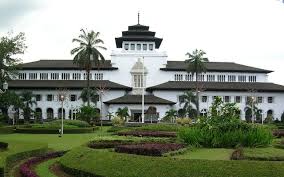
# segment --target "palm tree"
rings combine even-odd
[[[193,74],[191,75],[195,75],[195,81],[196,99],[196,106],[197,116],[198,118],[200,114],[199,109],[199,82],[198,77],[200,73],[206,72],[206,68],[204,62],[208,62],[208,58],[205,58],[204,56],[206,53],[204,51],[195,49],[192,53],[186,53],[186,54],[188,57],[187,61],[186,59],[187,67],[187,72]]]
[[[96,106],[97,104],[97,103],[99,100],[99,96],[95,90],[91,89],[89,91],[90,101],[94,103]],[[84,103],[88,102],[88,89],[84,88],[81,93],[80,96],[80,97]]]
[[[173,122],[173,121],[177,116],[178,114],[176,110],[175,109],[171,109],[169,110],[165,113],[165,118],[163,118],[167,121],[171,120],[169,121]]]
[[[129,108],[126,107],[122,108],[118,108],[117,112],[116,110],[116,115],[122,119],[126,120],[129,116],[128,109]]]
[[[83,29],[81,29],[82,34],[80,34],[78,38],[75,38],[71,41],[79,43],[79,46],[71,50],[71,55],[75,55],[73,61],[76,64],[80,67],[84,69],[85,69],[87,76],[87,96],[88,100],[87,101],[87,105],[90,106],[90,72],[92,68],[92,66],[93,62],[99,69],[100,61],[100,60],[104,61],[105,59],[104,57],[99,50],[100,49],[106,50],[106,48],[100,45],[105,43],[99,37],[100,33],[99,32],[95,32],[92,30],[89,32],[87,32]]]
[[[184,104],[183,105],[183,109],[186,114],[190,117],[195,115],[196,111],[197,110],[193,108],[193,104],[196,108],[197,107],[197,103],[196,98],[192,91],[188,91],[184,92],[184,94],[180,96],[180,105]]]
[[[33,105],[37,105],[37,102],[34,100],[34,96],[32,92],[30,91],[23,91],[20,96],[23,103],[23,112],[24,120],[27,121],[29,120],[33,111],[31,108]]]

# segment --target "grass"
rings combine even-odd
[[[59,158],[54,158],[56,159],[52,159],[42,162],[44,163],[41,163],[35,167],[35,172],[39,175],[37,176],[48,177],[56,177],[49,169],[50,166],[59,160]]]
[[[174,177],[189,176],[193,177],[202,176],[208,176],[212,177],[223,176],[237,177],[238,176],[247,177],[256,176],[260,177],[269,176],[283,176],[284,172],[284,162],[274,162],[252,161],[232,161],[214,160],[216,161],[206,160],[180,159],[175,159],[167,157],[151,157],[117,153],[106,150],[95,150],[85,147],[79,147],[72,150],[62,157],[61,156],[60,163],[67,169],[77,169],[92,174],[92,176],[99,175],[97,176],[116,177],[139,177],[143,176],[152,177],[160,177],[169,176]],[[74,176],[80,176],[79,174]]]
[[[198,149],[190,149],[183,153],[179,155],[173,156],[173,158],[182,159],[195,159],[212,160],[230,160],[230,157],[233,151],[233,149],[217,148],[212,149],[206,148],[202,148]]]
[[[266,148],[245,148],[244,151],[244,155],[246,159],[257,160],[280,160],[284,161],[284,149],[281,149],[272,147],[268,147]]]

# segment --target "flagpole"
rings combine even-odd
[[[144,55],[142,58],[142,67],[143,65],[142,70],[142,122],[143,124],[145,120],[144,119],[144,108],[145,110],[144,105],[144,84],[145,86],[144,74],[145,70],[144,72]]]

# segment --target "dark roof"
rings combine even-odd
[[[273,71],[257,68],[231,62],[205,62],[205,66],[207,70],[207,71],[216,72],[240,72],[259,73],[269,73]],[[170,71],[185,71],[187,66],[188,65],[184,62],[186,61],[168,61],[165,68],[160,68],[161,70]]]
[[[9,86],[9,89],[56,89],[60,88],[73,89],[81,89],[86,88],[87,82],[86,80],[12,80],[8,82]],[[92,88],[105,87],[106,89],[119,90],[132,90],[132,88],[106,80],[91,80],[90,83],[90,87]]]
[[[23,69],[42,70],[59,70],[66,69],[83,70],[79,66],[73,63],[73,60],[40,60],[32,62],[22,64],[21,67]],[[106,60],[103,62],[101,62],[99,69],[102,70],[115,70],[119,68],[114,67],[113,68],[110,60]],[[93,69],[98,69],[98,67],[93,64]]]
[[[209,91],[245,91],[254,90],[258,92],[284,92],[284,86],[272,83],[261,83],[257,82],[253,83],[247,82],[200,82],[200,86],[202,90]],[[159,90],[188,90],[195,89],[195,82],[187,81],[170,81],[151,87],[147,88],[148,91]]]
[[[122,48],[122,42],[125,41],[146,41],[155,42],[155,48],[159,48],[163,39],[155,37],[155,32],[149,31],[149,26],[146,26],[138,24],[137,25],[133,25],[128,27],[128,31],[123,31],[122,33],[122,37],[115,38],[117,48]]]
[[[124,95],[124,96],[111,100],[104,102],[106,104],[142,104],[142,95]],[[145,104],[161,104],[172,105],[176,103],[159,97],[157,97],[153,95],[145,95]]]

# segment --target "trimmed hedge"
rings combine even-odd
[[[176,132],[172,132],[160,131],[148,131],[138,130],[133,130],[135,131],[118,132],[117,134],[120,136],[136,136],[141,137],[145,136],[150,137],[177,137]]]
[[[63,168],[63,170],[77,177],[129,177],[178,177],[189,176],[196,177],[200,176],[213,177],[227,176],[234,177],[252,177],[283,176],[284,172],[284,162],[274,163],[276,162],[252,161],[234,161],[212,160],[201,160],[179,159],[161,157],[141,156],[130,154],[123,154],[112,152],[108,150],[96,150],[86,147],[77,147],[66,153],[59,161]]]
[[[273,131],[273,135],[279,138],[284,137],[284,129],[278,129],[280,130],[275,130]]]
[[[35,157],[31,159],[30,159],[21,165],[20,166],[20,173],[21,173],[23,177],[39,177],[31,168],[32,166],[42,162],[46,160],[63,156],[65,152],[63,151],[60,151],[56,152],[52,152]]]
[[[169,143],[143,143],[139,144],[135,144],[123,145],[119,145],[115,147],[115,152],[124,153],[141,155],[152,156],[161,156],[165,153],[166,153],[170,151],[175,151],[181,149],[185,147],[183,144]]]
[[[59,134],[59,129],[49,128],[18,128],[14,131],[17,133],[22,133],[43,134]],[[99,129],[96,127],[89,127],[87,128],[69,128],[63,129],[64,134],[70,134],[85,133],[89,133],[94,132],[92,131]]]
[[[0,127],[0,134],[9,134],[14,133],[14,127],[10,126],[3,126],[5,127]]]
[[[8,143],[4,142],[0,142],[0,149],[7,149],[8,147]]]
[[[92,141],[88,143],[88,147],[95,149],[114,148],[119,145],[133,144],[135,142],[131,140],[94,140],[96,141]]]

